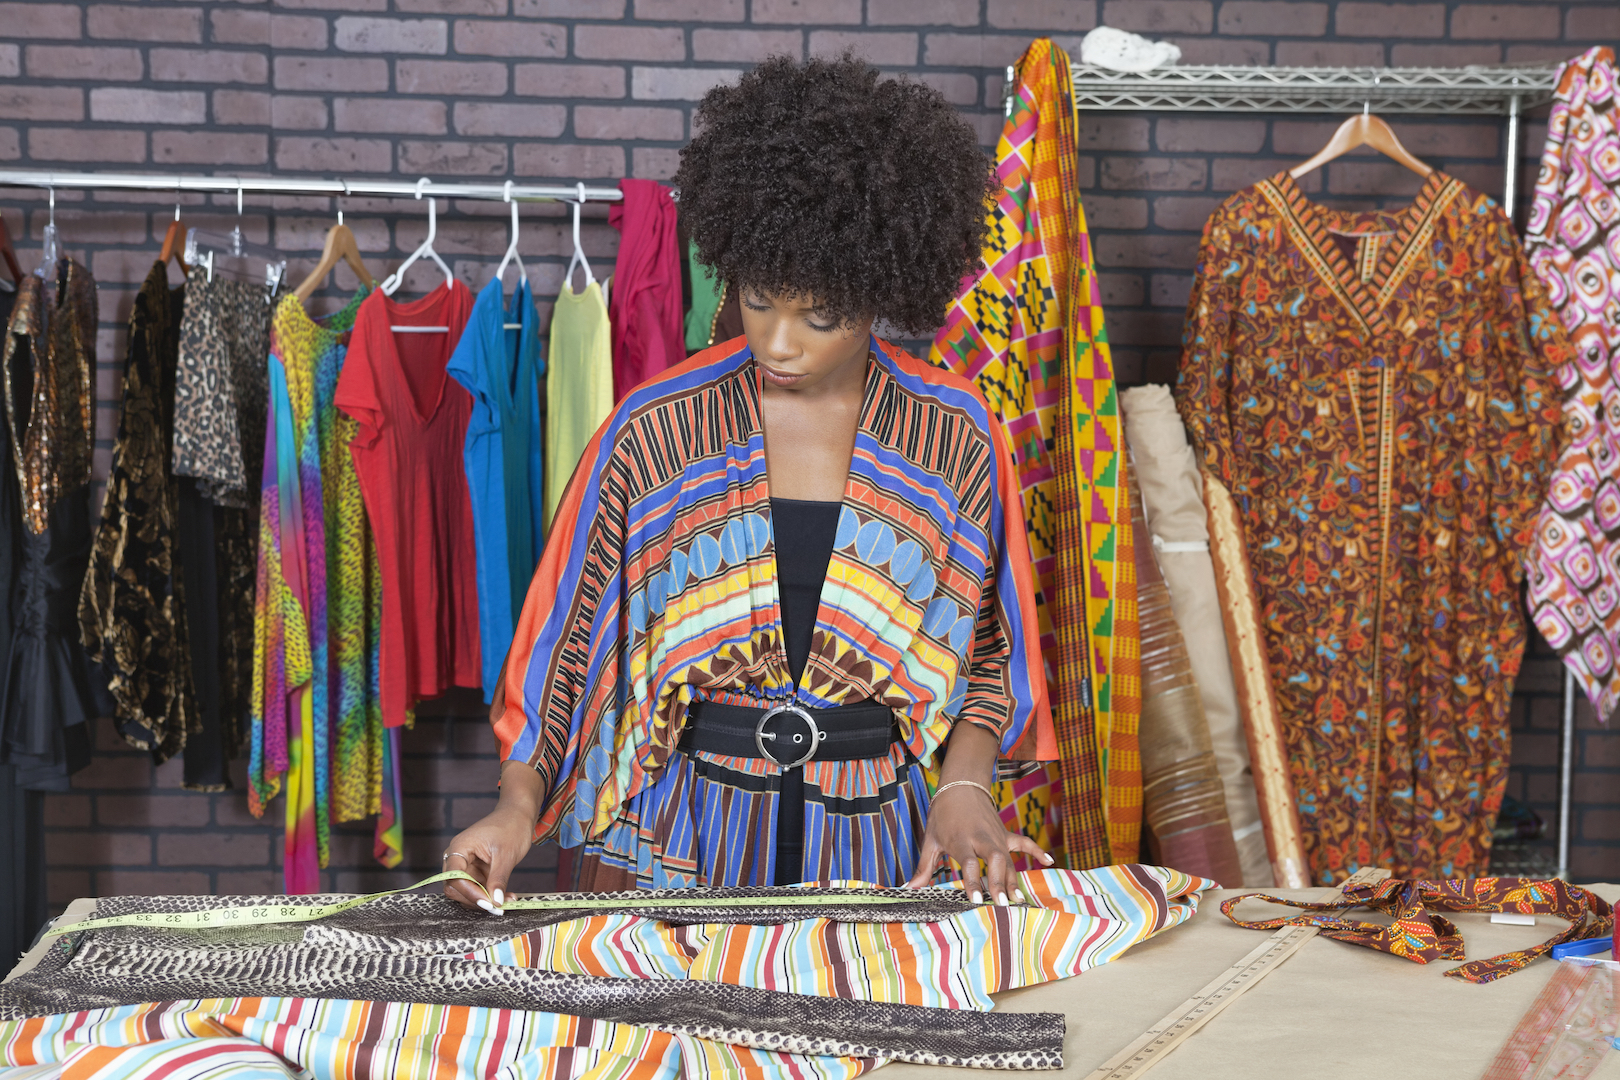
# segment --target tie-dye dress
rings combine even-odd
[[[743,339],[706,350],[627,395],[590,443],[560,506],[508,657],[504,716],[495,724],[503,758],[530,762],[550,791],[536,834],[583,848],[581,885],[591,889],[766,884],[774,880],[776,802],[781,768],[770,760],[678,751],[688,704],[698,698],[759,707],[788,702],[823,708],[875,699],[893,708],[901,735],[884,758],[806,764],[803,880],[856,879],[896,886],[913,872],[931,797],[927,769],[958,719],[996,732],[1004,755],[1051,761],[1055,751],[1035,623],[1033,586],[1016,480],[999,428],[972,384],[873,339],[849,478],[808,661],[795,687],[783,648],[757,369]]]

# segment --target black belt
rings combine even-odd
[[[790,704],[767,708],[730,705],[701,700],[692,702],[688,710],[689,722],[679,745],[683,751],[699,751],[735,757],[767,758],[790,769],[814,760],[859,760],[886,756],[899,731],[892,708],[874,703],[851,704],[825,710]]]

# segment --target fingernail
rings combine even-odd
[[[503,891],[497,887],[493,892],[493,899],[495,906],[499,908],[504,906],[504,898]]]
[[[1004,907],[1008,907],[1008,898],[1005,892],[998,893],[998,905]]]
[[[983,896],[981,892],[975,889],[971,896],[973,903],[978,904],[983,904]]]
[[[1022,904],[1027,902],[1026,898],[1021,889],[1016,889],[1014,894],[1016,902]]]
[[[1053,856],[1048,853],[1042,852],[1041,857],[1042,861],[1047,865],[1052,865],[1054,861]]]
[[[496,914],[495,909],[488,900],[481,898],[477,900],[477,906],[491,914]]]

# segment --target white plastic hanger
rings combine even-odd
[[[237,196],[237,221],[230,234],[218,234],[194,227],[188,230],[183,262],[203,266],[207,271],[209,281],[213,281],[215,253],[222,253],[238,259],[257,258],[265,262],[265,282],[269,296],[273,298],[285,277],[287,257],[274,248],[244,241],[241,226],[241,219],[243,212],[243,188],[239,180]]]
[[[516,261],[520,274],[520,285],[527,282],[526,268],[518,251],[519,230],[518,205],[511,197],[512,180],[506,180],[504,187],[504,196],[511,209],[511,238],[510,243],[494,276],[496,281],[500,280],[509,262]],[[508,330],[518,330],[522,328],[522,323],[505,322],[502,328]]]
[[[429,226],[427,236],[423,242],[381,286],[382,292],[390,297],[399,288],[405,273],[414,262],[425,255],[438,265],[445,275],[447,285],[453,284],[453,275],[449,267],[433,248],[433,242],[436,236],[436,200],[430,197],[428,201],[428,212]],[[449,333],[449,326],[402,326],[396,325],[389,328],[396,333]],[[423,194],[423,187],[432,181],[424,176],[417,183],[416,198],[420,200]]]
[[[49,204],[49,220],[43,231],[42,261],[34,273],[40,278],[49,281],[59,256],[58,234],[54,219],[55,196],[54,188],[48,188]]]
[[[585,287],[578,291],[582,292],[595,282],[594,275],[582,247],[580,233],[581,211],[585,198],[585,185],[579,181],[577,191],[577,198],[573,206],[573,234],[574,252],[565,276],[565,286],[572,291],[573,274],[576,267],[583,267],[586,276]]]

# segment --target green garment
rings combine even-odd
[[[604,284],[593,281],[577,294],[565,282],[557,299],[550,331],[549,365],[546,374],[547,412],[545,471],[546,526],[550,524],[571,477],[589,441],[613,409],[613,394],[610,328]]]
[[[692,304],[684,319],[685,347],[689,353],[712,345],[711,338],[716,314],[722,301],[723,290],[711,267],[699,262],[695,246],[688,240],[687,252],[692,290]]]

